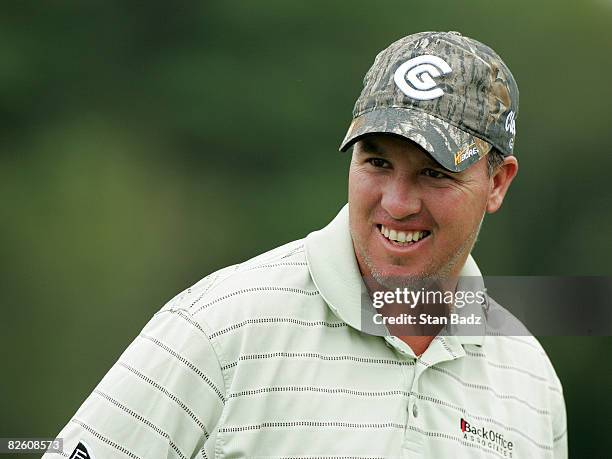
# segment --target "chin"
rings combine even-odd
[[[393,288],[420,285],[424,279],[430,278],[431,274],[423,267],[394,265],[379,263],[368,263],[372,277],[377,283],[387,288]]]

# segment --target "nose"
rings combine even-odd
[[[405,175],[396,175],[393,179],[388,181],[383,189],[381,204],[383,208],[393,219],[400,220],[419,213],[422,208],[422,201],[418,185]]]

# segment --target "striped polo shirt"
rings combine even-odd
[[[326,228],[250,260],[215,272],[171,300],[151,319],[57,437],[65,439],[63,454],[46,453],[45,458],[240,458],[567,458],[566,419],[561,385],[542,347],[533,337],[475,336],[437,336],[418,358],[404,342],[392,336],[374,336],[362,331],[360,308],[362,282],[349,233],[347,205]],[[480,274],[470,256],[461,274]]]

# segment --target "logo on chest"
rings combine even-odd
[[[460,420],[460,428],[465,441],[479,445],[480,447],[495,451],[502,457],[513,458],[514,446],[513,442],[506,439],[503,434],[494,429],[471,423],[462,417]]]

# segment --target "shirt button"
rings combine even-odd
[[[414,418],[417,418],[418,416],[418,409],[416,404],[414,404],[412,408],[412,413]]]

